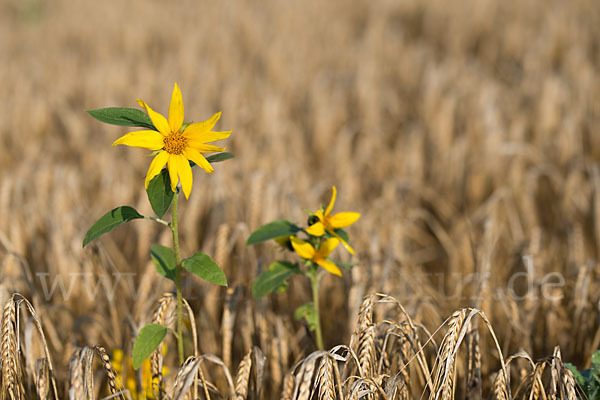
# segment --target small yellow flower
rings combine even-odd
[[[320,220],[305,230],[311,235],[316,236],[322,236],[326,231],[338,239],[349,252],[354,255],[354,251],[347,242],[342,239],[334,230],[344,228],[349,226],[355,222],[360,218],[360,213],[354,212],[341,212],[334,215],[330,215],[336,199],[337,193],[336,187],[332,186],[332,197],[330,202],[325,211],[321,209],[317,210],[314,214]]]
[[[153,379],[151,371],[150,358],[146,359],[142,364],[141,369],[142,387],[140,392],[138,392],[132,361],[120,348],[113,351],[112,364],[115,371],[121,377],[126,374],[127,377],[124,383],[125,387],[130,393],[133,400],[151,399],[155,399],[154,392],[157,388],[158,382],[158,378]],[[168,368],[163,366],[162,371],[163,376],[168,375]],[[166,355],[166,346],[163,346],[163,356]]]
[[[226,148],[208,144],[206,143],[224,139],[230,136],[232,131],[221,132],[211,131],[221,116],[221,112],[216,113],[207,121],[190,124],[182,130],[184,119],[184,109],[181,91],[175,82],[170,104],[168,120],[163,116],[152,109],[141,99],[137,100],[141,107],[145,108],[157,131],[153,130],[145,130],[128,133],[115,141],[112,146],[121,144],[134,147],[140,147],[155,151],[156,155],[150,165],[145,182],[146,189],[151,180],[167,165],[170,177],[172,191],[175,192],[177,184],[181,180],[182,189],[187,200],[191,191],[193,178],[191,169],[188,160],[192,161],[208,173],[212,173],[214,169],[201,153],[210,153],[222,151]]]
[[[322,267],[329,272],[338,276],[342,276],[340,269],[333,263],[327,260],[326,259],[340,242],[337,238],[330,238],[322,242],[318,250],[315,250],[313,246],[309,243],[294,236],[291,236],[290,239],[295,252],[301,257],[305,259],[310,260]]]

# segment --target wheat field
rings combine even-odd
[[[0,140],[0,217],[1,399],[70,398],[146,398],[124,387],[129,379],[140,387],[141,376],[114,365],[117,350],[127,355],[140,328],[149,322],[172,323],[172,285],[156,274],[148,252],[153,243],[169,244],[170,233],[147,221],[130,223],[82,249],[84,233],[105,211],[123,204],[151,214],[142,182],[150,161],[143,150],[110,146],[127,129],[95,122],[84,110],[112,106],[135,107],[139,97],[166,114],[173,82],[181,85],[188,119],[203,120],[222,109],[221,130],[234,128],[226,147],[236,158],[216,165],[212,176],[196,170],[191,199],[180,203],[182,251],[187,255],[200,248],[223,266],[230,288],[220,288],[188,276],[183,290],[190,307],[188,354],[196,355],[178,369],[174,342],[168,340],[165,353],[152,356],[152,372],[159,373],[158,363],[168,366],[161,398],[310,399],[447,399],[576,398],[578,390],[563,362],[586,368],[600,343],[600,6],[597,1],[465,0],[275,1],[128,1],[4,0],[0,2]],[[357,265],[342,278],[327,276],[321,291],[326,351],[318,352],[305,325],[292,314],[310,295],[309,286],[294,280],[287,292],[254,300],[249,285],[280,254],[275,245],[245,246],[249,234],[263,224],[281,217],[304,224],[307,212],[328,201],[332,184],[340,191],[335,210],[359,211],[363,217],[349,229]]]

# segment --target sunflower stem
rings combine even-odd
[[[316,342],[318,349],[322,350],[324,349],[322,333],[320,319],[319,294],[319,285],[321,274],[320,275],[316,269],[309,274],[311,281],[312,293],[313,301],[313,305],[315,312],[315,330]]]
[[[180,365],[184,363],[183,330],[183,307],[181,283],[182,266],[182,262],[179,245],[178,226],[178,216],[177,212],[178,198],[178,193],[176,190],[172,204],[172,221],[170,225],[173,235],[173,247],[175,255],[176,269],[175,283],[176,285],[177,309],[177,317],[176,336],[177,340]]]

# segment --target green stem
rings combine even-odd
[[[175,192],[172,204],[172,221],[170,225],[173,235],[173,246],[175,255],[176,267],[176,274],[175,279],[177,303],[177,317],[176,334],[180,365],[184,362],[183,331],[183,307],[181,283],[182,266],[182,262],[179,245],[178,226],[178,216],[177,212],[178,198],[178,192]]]
[[[315,312],[315,330],[317,346],[320,350],[324,349],[322,333],[320,319],[319,294],[319,283],[321,275],[316,269],[310,274],[313,300],[313,305]]]

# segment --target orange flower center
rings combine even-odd
[[[187,139],[183,136],[181,132],[177,131],[163,138],[164,150],[171,154],[178,155],[182,154],[187,146]]]

